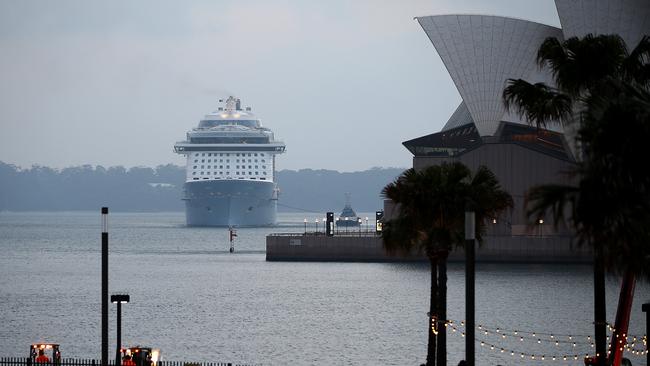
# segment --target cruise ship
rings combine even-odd
[[[178,142],[174,145],[174,152],[186,156],[186,180],[183,191],[186,210],[186,224],[190,226],[250,227],[275,225],[277,221],[277,206],[278,190],[275,180],[276,155],[285,152],[285,143],[275,140],[273,132],[269,129],[262,126],[260,121],[251,111],[250,107],[242,109],[240,99],[230,96],[220,108],[204,117],[195,128],[188,132],[186,140]]]

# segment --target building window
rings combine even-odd
[[[202,156],[205,156],[205,153],[202,153]]]
[[[204,169],[204,165],[201,165],[201,169]]]
[[[205,159],[200,160],[203,162],[201,163],[205,163]]]
[[[263,163],[265,163],[265,160],[263,159],[260,161]]]
[[[258,169],[258,167],[259,166],[255,165],[255,169]]]
[[[262,169],[266,169],[266,166],[264,165],[263,164]]]
[[[199,180],[199,178],[193,178],[193,180]]]
[[[236,175],[239,175],[239,172],[237,170]]]
[[[257,152],[256,154],[255,152],[254,156],[258,156]]]
[[[196,164],[194,167],[193,165],[193,169],[196,169],[197,168]]]
[[[257,172],[256,170],[255,175],[259,175],[258,170]]]
[[[204,175],[204,172],[202,171],[201,170],[200,175]]]
[[[228,165],[225,167],[228,169],[230,169],[230,166]]]
[[[220,164],[219,169],[223,169],[223,165],[221,165]]]
[[[196,172],[193,172],[192,175],[196,175]]]
[[[249,175],[252,175],[252,172],[249,171],[249,173],[248,171]]]
[[[194,161],[195,163],[198,162],[198,159],[195,159]]]

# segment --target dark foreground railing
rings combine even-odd
[[[0,360],[0,366],[100,366],[101,364],[100,360],[90,359],[77,359],[69,358],[54,362],[44,363],[37,363],[26,357],[2,357]],[[200,362],[178,361],[159,361],[155,366],[251,366],[254,364],[240,364],[224,362]],[[115,366],[115,359],[108,362],[108,366]],[[145,365],[136,365],[139,366],[147,366]]]

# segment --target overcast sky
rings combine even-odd
[[[173,153],[173,142],[184,139],[186,131],[196,126],[203,115],[217,109],[217,99],[233,94],[241,98],[287,146],[287,152],[278,159],[278,169],[324,168],[345,171],[363,170],[372,167],[409,167],[412,155],[400,144],[404,141],[440,130],[461,99],[433,46],[413,17],[438,14],[475,13],[509,16],[560,26],[553,0],[421,0],[225,1],[58,1],[0,0],[0,161],[26,167],[36,164],[57,167],[86,164],[96,165],[153,166],[170,163],[184,164],[183,158]]]

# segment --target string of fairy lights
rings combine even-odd
[[[581,334],[563,334],[512,329],[497,327],[491,327],[479,324],[477,330],[475,339],[482,348],[521,359],[544,361],[571,361],[580,359],[583,353],[576,350],[587,347],[595,348],[595,343],[591,335]],[[644,356],[649,352],[647,335],[639,336],[622,334],[619,343],[624,351],[637,356]],[[439,320],[434,316],[430,316],[432,331],[436,336],[439,332],[439,325],[444,325],[447,331],[465,337],[465,321],[457,322],[453,320]],[[554,345],[553,351],[559,351],[568,346],[573,351],[558,354],[532,353],[518,350],[511,346],[510,342],[514,342],[529,346],[531,342],[541,345],[546,344]],[[619,334],[615,333],[615,329],[611,324],[607,324],[610,332],[618,338]],[[611,336],[607,335],[607,342],[609,345]],[[584,353],[584,357],[589,357],[589,353]],[[611,354],[611,346],[607,353]],[[644,348],[636,348],[640,345]]]

